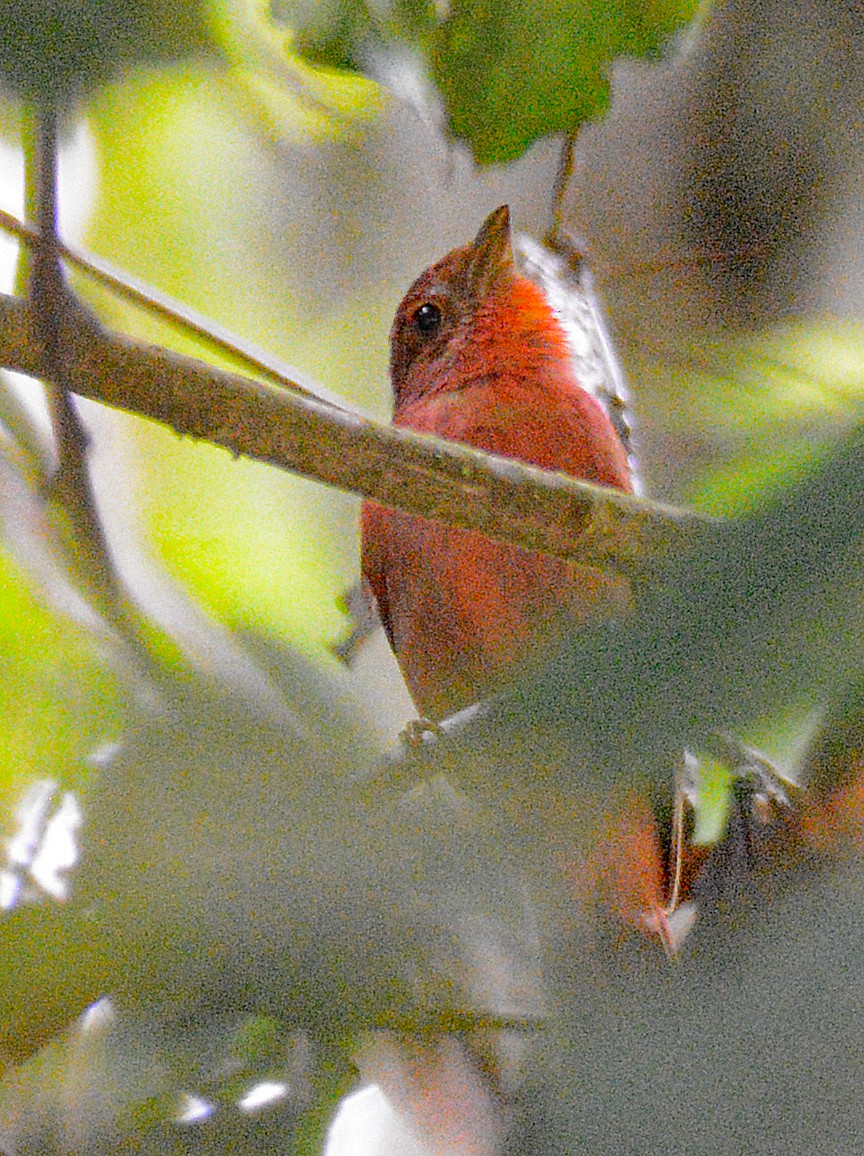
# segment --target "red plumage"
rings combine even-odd
[[[391,377],[395,400],[394,424],[430,433],[593,482],[631,490],[625,452],[604,410],[576,381],[565,333],[539,288],[515,272],[506,206],[491,214],[472,243],[452,252],[417,278],[398,308],[391,333]],[[621,597],[621,585],[592,569],[497,542],[477,533],[460,530],[367,501],[362,510],[362,568],[415,704],[422,715],[437,719],[494,690],[545,635],[563,610],[578,621]]]

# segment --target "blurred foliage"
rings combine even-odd
[[[262,125],[269,125],[275,139],[324,140],[350,133],[380,111],[383,103],[382,92],[375,82],[364,77],[332,69],[311,67],[292,50],[291,37],[282,24],[274,20],[268,0],[212,0],[210,7],[210,29],[228,64],[230,78],[241,88],[253,105]]]
[[[33,1059],[8,1076],[0,1094],[0,1137],[13,1138],[18,1156],[36,1156],[61,1149],[67,1153],[107,1154],[130,1150],[153,1155],[191,1151],[217,1154],[225,1151],[315,1153],[321,1150],[323,1130],[307,1135],[310,1119],[326,1089],[312,1086],[319,1058],[311,1041],[300,1033],[287,1031],[282,1023],[266,1016],[216,1015],[185,1031],[153,1023],[149,1018],[123,1015],[107,1000],[102,1000]],[[325,1093],[331,1111],[335,1092],[332,1078]]]
[[[302,293],[303,270],[296,268],[297,248],[287,239],[284,267],[274,266],[271,253],[252,233],[269,231],[268,212],[254,204],[259,181],[276,179],[271,163],[230,102],[236,94],[229,76],[186,68],[166,73],[141,75],[103,93],[94,109],[93,125],[104,174],[90,236],[96,248],[106,249],[146,279],[276,353],[287,349],[297,358],[296,334],[305,334],[312,309]],[[233,625],[268,627],[321,657],[342,628],[336,597],[351,579],[354,517],[352,500],[248,462],[232,462],[224,452],[183,444],[161,429],[127,423],[139,509],[151,547],[212,614]],[[226,363],[202,345],[112,299],[97,296],[101,312],[126,329],[190,353]],[[317,140],[322,125],[309,130],[307,116],[296,114],[293,131]],[[227,151],[232,164],[219,161]]]
[[[848,1079],[850,1057],[860,1054],[863,1033],[853,994],[864,977],[864,939],[859,913],[864,899],[860,862],[829,876],[799,877],[785,892],[756,884],[711,925],[700,926],[697,945],[672,967],[638,949],[610,951],[608,980],[599,985],[585,952],[560,961],[567,970],[569,998],[560,1017],[537,1047],[533,1075],[519,1093],[518,1126],[508,1149],[519,1156],[560,1156],[561,1152],[685,1156],[696,1151],[723,1156],[826,1153],[835,1156],[859,1149],[864,1131],[864,1111],[855,1081]]]
[[[215,623],[197,625],[200,670],[154,626],[139,668],[123,662],[100,624],[86,611],[74,622],[63,597],[49,608],[30,592],[45,576],[26,549],[24,570],[14,560],[18,538],[1,557],[0,652],[6,673],[2,694],[6,734],[0,765],[5,833],[18,840],[31,787],[51,781],[44,823],[70,791],[81,804],[91,847],[98,814],[109,814],[123,832],[143,822],[133,803],[140,788],[170,826],[177,821],[151,760],[171,778],[196,771],[225,805],[226,783],[218,773],[227,758],[241,799],[254,790],[243,775],[271,768],[262,806],[280,778],[285,805],[294,805],[300,786],[335,805],[332,776],[374,756],[368,727],[345,697],[344,676],[332,664],[320,675],[273,639],[288,638],[322,663],[342,624],[335,601],[357,566],[353,500],[204,447],[191,446],[133,420],[91,416],[87,425],[111,444],[110,491],[125,521],[210,613],[228,624],[270,632],[256,644],[229,638]],[[6,23],[0,53],[39,53],[43,70],[18,91],[43,97],[45,70],[52,73],[51,99],[64,100],[103,83],[89,103],[89,128],[99,162],[98,203],[89,207],[90,243],[163,288],[277,351],[292,349],[299,335],[310,342],[309,357],[327,361],[320,347],[332,291],[309,293],[318,273],[305,265],[310,239],[290,227],[281,264],[260,240],[285,218],[268,194],[287,168],[272,143],[292,141],[302,150],[348,140],[352,125],[373,122],[383,107],[377,86],[362,78],[328,75],[289,58],[252,5],[211,6],[206,18],[223,63],[199,54],[158,69],[139,66],[154,55],[134,8],[122,12],[113,5],[95,5],[117,35],[71,5],[63,40],[52,41],[11,44]],[[29,899],[2,913],[3,996],[0,1002],[0,1057],[25,1055],[145,960],[176,959],[188,907],[170,913],[160,950],[134,924],[140,873],[112,872],[111,895],[122,880],[131,888],[95,922],[75,883],[71,902],[47,894],[29,878],[29,861],[15,865]],[[157,1145],[185,1143],[187,1134],[175,1121],[185,1077],[160,1071],[155,1093],[147,1079],[131,1095],[112,1087],[104,1065],[122,1082],[125,1061],[60,1043],[57,1066],[39,1057],[16,1125],[19,1144],[43,1152],[78,1128],[88,1152],[102,1140],[87,1118],[88,1103],[100,1119],[110,1100],[121,1113],[109,1126],[110,1146],[118,1134]],[[277,1124],[258,1127],[236,1106],[240,1087],[234,1083],[233,1104],[207,1136],[215,1151],[228,1143],[267,1147],[292,1135],[297,1105]],[[91,293],[107,322],[205,357],[210,351],[119,301]],[[223,677],[222,694],[257,700],[227,713],[218,743],[208,729],[210,701],[183,715],[183,694],[198,683]],[[359,388],[378,392],[386,360],[369,356],[368,340],[346,332],[341,342]],[[186,766],[147,746],[147,735],[166,727],[180,711],[185,734],[197,736]],[[170,56],[187,55],[182,26],[169,14],[152,12]],[[335,1091],[321,1082],[317,1138],[345,1081]],[[249,859],[252,833],[262,825],[256,812],[243,829],[241,859]],[[4,103],[2,122],[11,140],[18,136],[18,111]],[[137,1072],[147,1045],[139,1038],[126,1059]],[[46,831],[34,826],[27,854],[38,855]],[[94,184],[85,167],[69,195]],[[47,1099],[53,1106],[40,1121],[28,1113]],[[15,1114],[21,1103],[7,1087],[3,1103]],[[69,1094],[79,1095],[73,1123],[65,1112]],[[82,1094],[81,1070],[92,1080],[93,1099]],[[265,863],[258,864],[263,891],[272,884]],[[192,999],[201,973],[193,969],[186,995]],[[9,1143],[9,1115],[0,1129],[0,1148]],[[233,833],[239,831],[237,809],[225,815]],[[29,412],[33,386],[18,388]],[[269,846],[279,857],[284,825]],[[124,780],[116,752],[128,750]],[[322,217],[330,234],[333,217],[323,205]],[[140,896],[149,916],[154,896]],[[318,198],[317,173],[307,181]]]
[[[11,806],[25,785],[41,778],[52,779],[65,789],[79,788],[86,777],[86,758],[93,749],[120,736],[125,720],[125,695],[120,680],[107,669],[103,657],[94,649],[89,631],[48,607],[31,589],[31,577],[6,553],[0,553],[0,648],[5,676],[0,681],[0,706],[3,716],[3,756],[0,762],[0,788],[5,809]]]
[[[61,0],[5,0],[3,14],[3,34],[0,38],[0,84],[27,98],[62,106],[88,90],[102,83],[124,67],[139,62],[183,56],[205,44],[205,5],[199,0],[135,0],[119,5],[110,0],[80,0],[74,4]]]
[[[810,475],[833,450],[837,439],[864,417],[864,333],[859,325],[822,319],[781,326],[727,340],[701,340],[691,357],[683,350],[677,371],[663,383],[679,402],[669,414],[674,427],[710,430],[723,444],[723,459],[695,475],[686,498],[705,512],[733,516],[767,503],[774,491]]]
[[[534,1012],[535,913],[520,926],[523,875],[513,887],[497,856],[514,855],[545,897],[549,862],[573,851],[556,833],[521,847],[500,816],[543,822],[555,809],[582,837],[596,820],[611,781],[666,786],[683,741],[719,725],[759,733],[791,757],[810,701],[839,693],[861,664],[857,450],[837,442],[861,416],[861,330],[813,321],[740,337],[700,335],[659,387],[653,421],[670,431],[703,430],[713,454],[683,467],[681,492],[708,511],[742,516],[671,563],[626,632],[616,624],[571,642],[447,752],[434,748],[425,771],[448,773],[448,785],[352,795],[378,748],[367,718],[381,703],[351,701],[351,683],[325,656],[342,625],[335,598],[356,574],[356,501],[121,416],[91,418],[107,491],[154,566],[208,613],[197,665],[181,648],[153,646],[133,678],[96,623],[44,602],[10,537],[0,558],[1,796],[11,838],[26,787],[50,780],[56,801],[72,790],[86,803],[84,890],[68,902],[40,897],[2,915],[4,964],[0,1020],[6,1056],[30,1053],[105,990],[118,991],[137,1013],[110,1026],[81,1023],[9,1077],[0,1095],[0,1142],[22,1152],[312,1149],[347,1077],[331,1051],[310,1060],[297,1021],[337,1043],[370,1018],[454,1005]],[[381,147],[392,106],[372,79],[394,51],[435,80],[454,136],[482,163],[507,161],[547,132],[569,132],[605,111],[613,57],[652,54],[695,13],[695,3],[346,3],[254,2],[40,4],[11,0],[0,38],[0,78],[19,95],[64,101],[83,93],[100,174],[86,242],[124,267],[273,351],[365,408],[381,407],[386,378],[386,326],[402,280],[420,270],[424,205],[440,206],[445,179],[419,199],[413,120],[392,155]],[[566,1136],[589,1109],[571,1099],[590,1053],[598,1082],[614,1069],[654,1091],[642,1035],[623,1046],[609,1023],[641,1023],[660,983],[669,1044],[658,1045],[653,1071],[698,1039],[705,1072],[726,1078],[707,1020],[693,1037],[689,1011],[724,1026],[727,990],[705,994],[698,964],[677,984],[664,969],[610,1011],[591,983],[616,965],[570,954],[570,943],[554,960],[582,985],[545,1057],[539,1097]],[[88,287],[101,317],[135,335],[211,358],[207,347]],[[728,797],[728,772],[717,766],[705,782],[697,839],[716,837]],[[267,1120],[244,1115],[238,1099],[259,1078],[290,1083],[293,1091]],[[807,911],[828,920],[839,952],[862,958],[840,911],[811,895]],[[783,910],[780,931],[816,957],[823,941]],[[738,983],[735,1016],[743,1040],[761,1008]],[[197,1093],[218,1110],[200,1125],[178,1119]],[[807,1049],[761,1041],[777,1068]],[[455,782],[492,802],[487,815],[451,787]],[[692,1070],[672,1090],[694,1106]],[[655,1149],[665,1128],[646,1092]],[[0,108],[0,127],[14,136],[12,104]],[[788,998],[764,981],[761,1006]],[[456,227],[466,233],[460,187],[456,181]],[[726,963],[724,939],[711,959],[717,977]]]
[[[422,54],[445,105],[450,135],[467,143],[479,164],[502,163],[518,157],[536,138],[554,132],[575,133],[583,123],[602,115],[609,101],[609,66],[618,55],[652,55],[694,16],[699,6],[695,0],[661,4],[603,0],[590,2],[456,2],[445,7],[409,0],[381,7],[358,0],[330,0],[323,4],[301,2],[283,4],[286,20],[296,32],[296,48],[311,60],[339,68],[375,72],[376,54],[386,52],[394,43],[406,42]]]
[[[308,59],[340,70],[363,71],[370,53],[377,45],[402,38],[428,45],[436,27],[438,6],[431,0],[397,0],[393,4],[379,5],[349,0],[277,0],[274,10],[291,27],[297,51]]]

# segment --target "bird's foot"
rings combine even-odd
[[[400,734],[400,740],[407,749],[415,750],[425,745],[437,742],[444,732],[440,724],[427,718],[420,717],[409,722]]]

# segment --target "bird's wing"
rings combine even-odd
[[[361,566],[362,578],[373,594],[382,624],[392,647],[393,643],[393,632],[387,590],[386,574],[387,534],[387,511],[377,503],[368,500],[363,503],[361,511]]]

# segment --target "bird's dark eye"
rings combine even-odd
[[[441,309],[437,305],[428,302],[421,305],[413,315],[413,324],[416,331],[423,337],[432,337],[440,327],[442,319]]]

